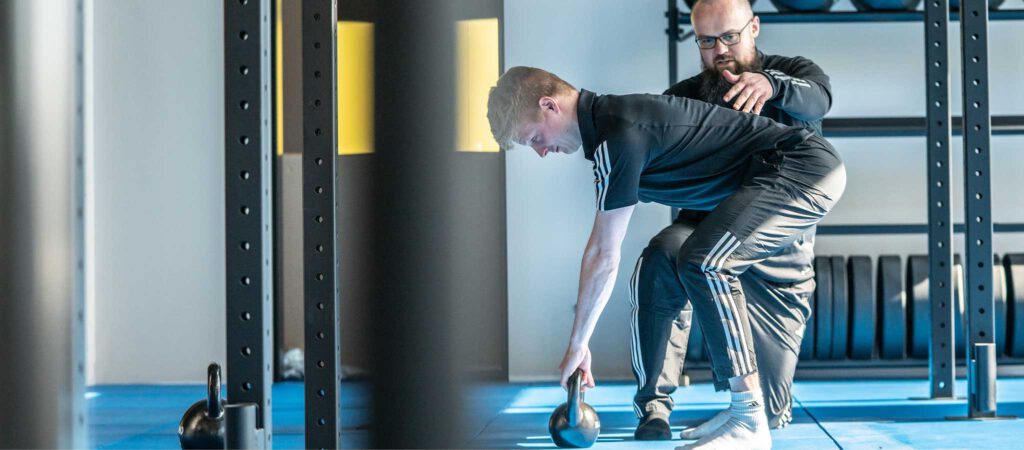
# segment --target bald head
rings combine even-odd
[[[759,21],[753,14],[749,0],[700,0],[692,7],[691,22],[696,39],[714,40],[714,46],[706,49],[699,48],[704,69],[720,72],[727,69],[736,74],[745,66],[749,67],[756,63],[757,53],[755,40],[759,33]],[[724,34],[735,38],[738,33],[738,40],[731,40],[727,45],[721,38]]]

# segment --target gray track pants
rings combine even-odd
[[[731,256],[722,256],[716,265],[731,268],[714,275],[703,269],[705,297],[721,303],[702,322],[699,308],[694,318],[707,330],[709,321],[719,336],[719,355],[725,346],[729,357],[724,368],[721,359],[715,362],[714,349],[710,347],[717,387],[726,388],[729,377],[759,367],[770,425],[774,428],[789,423],[791,407],[791,386],[804,325],[810,314],[808,298],[814,287],[812,266],[814,225],[841,195],[846,180],[842,165],[826,141],[809,141],[810,148],[789,150],[756,158],[742,188],[711,214],[749,219],[761,216],[760,225],[751,223],[726,225],[726,229],[748,229],[746,240],[737,239]],[[690,296],[679,272],[679,255],[686,245],[697,248],[691,237],[704,225],[706,213],[682,212],[676,221],[653,238],[638,262],[631,281],[631,301],[633,305],[632,349],[634,373],[639,385],[633,405],[638,416],[661,415],[667,418],[673,407],[670,395],[675,391],[685,356],[692,316]],[[737,349],[746,350],[745,371],[732,361]],[[753,208],[755,212],[743,211],[719,214],[724,206]],[[760,242],[756,237],[759,233],[768,236]],[[771,218],[772,213],[783,214],[784,218]],[[742,317],[749,317],[747,326],[742,325]],[[725,275],[719,281],[710,278]],[[760,193],[764,188],[775,192]],[[741,338],[744,346],[736,345]]]

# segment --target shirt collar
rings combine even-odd
[[[578,99],[577,112],[577,119],[580,129],[582,145],[585,157],[592,160],[594,152],[599,143],[598,138],[594,115],[594,105],[598,96],[594,93],[581,88]]]

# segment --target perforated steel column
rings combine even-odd
[[[337,91],[336,58],[337,8],[335,0],[304,0],[302,5],[303,107],[303,200],[305,347],[305,428],[307,448],[337,448],[340,444],[340,378],[338,316],[339,293],[337,279],[338,261],[336,217],[337,137]]]
[[[951,199],[951,133],[949,99],[948,0],[926,0],[925,15],[927,142],[928,215],[929,287],[931,318],[931,333],[929,361],[930,398],[950,398],[954,396],[955,363],[953,326],[954,322],[952,272],[953,250],[953,231]]]
[[[273,291],[272,250],[272,144],[270,122],[271,110],[270,0],[224,0],[225,92],[225,180],[226,266],[227,394],[229,403],[254,403],[258,405],[257,426],[266,430],[263,434],[265,448],[271,448],[271,419]]]
[[[994,321],[992,229],[990,162],[990,139],[991,133],[989,108],[987,32],[988,24],[988,2],[984,0],[964,0],[961,9],[961,35],[963,76],[965,212],[966,231],[965,236],[966,254],[965,267],[966,321],[968,337],[968,361],[975,359],[975,344],[994,342]],[[974,394],[981,391],[980,386],[992,386],[991,391],[985,391],[994,398],[995,393],[993,380],[997,371],[975,371],[969,371],[968,417],[990,417],[995,415],[995,409],[987,410],[983,407],[988,401],[980,401]],[[986,380],[979,379],[982,374],[990,378]]]

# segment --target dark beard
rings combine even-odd
[[[708,67],[702,63],[702,71],[700,75],[700,85],[699,94],[702,100],[714,104],[722,106],[727,104],[723,101],[723,97],[733,85],[726,80],[721,73],[713,68]],[[759,57],[755,57],[751,64],[745,64],[735,61],[737,66],[737,70],[734,74],[738,75],[745,72],[756,72],[762,70],[762,65]]]

